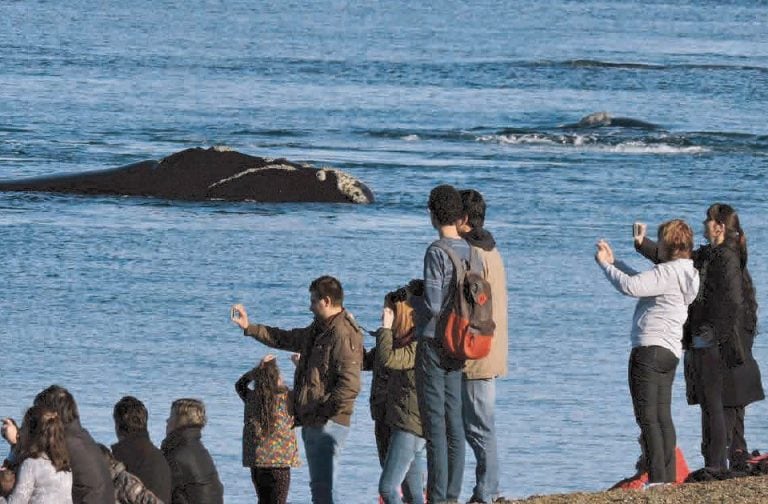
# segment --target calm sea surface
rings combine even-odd
[[[518,1],[348,2],[262,1],[114,2],[25,0],[0,3],[0,179],[113,167],[197,146],[226,145],[248,154],[292,159],[344,169],[366,182],[379,198],[374,205],[277,205],[0,193],[0,416],[21,417],[39,389],[56,382],[74,391],[84,424],[99,442],[113,444],[112,404],[128,393],[148,404],[152,439],[161,442],[171,400],[185,395],[204,399],[210,417],[203,439],[217,462],[229,503],[253,502],[255,492],[240,461],[242,408],[232,384],[269,350],[242,335],[227,319],[230,303],[244,302],[254,320],[292,328],[309,324],[307,284],[322,273],[340,277],[346,290],[346,305],[367,329],[376,329],[383,294],[420,274],[424,249],[435,236],[424,208],[429,190],[441,182],[480,189],[489,203],[488,228],[494,232],[507,265],[510,307],[510,374],[498,382],[497,414],[504,494],[510,496],[605,488],[630,473],[639,450],[625,376],[633,301],[614,292],[593,261],[594,241],[605,236],[633,264],[645,266],[631,247],[630,222],[640,218],[653,226],[673,216],[688,219],[700,235],[705,208],[716,200],[738,208],[750,240],[750,262],[761,306],[768,307],[768,126],[768,6],[763,2]],[[374,503],[379,471],[367,402],[370,377],[366,375],[341,465],[341,495],[346,503]],[[673,409],[680,444],[693,467],[700,467],[698,409],[685,405],[682,374],[677,373]],[[597,110],[654,123],[656,129],[564,127]],[[759,402],[747,410],[749,448],[768,450],[768,405]],[[309,502],[307,466],[294,471],[291,502]],[[758,337],[754,354],[768,374],[768,338]],[[469,497],[475,467],[468,453],[463,499]],[[287,353],[279,353],[282,371],[293,376]]]

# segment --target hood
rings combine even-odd
[[[491,233],[483,228],[476,228],[469,232],[461,235],[471,246],[474,246],[487,251],[491,250],[497,245]]]
[[[688,259],[680,259],[671,262],[677,274],[678,282],[680,286],[683,297],[686,304],[691,304],[695,299],[699,290],[700,280],[698,271],[694,266],[693,260]]]

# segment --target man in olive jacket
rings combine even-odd
[[[339,502],[334,492],[340,454],[348,433],[355,400],[360,391],[360,374],[363,358],[362,332],[351,314],[343,308],[343,290],[340,282],[331,276],[321,276],[310,284],[310,309],[316,317],[308,327],[289,330],[249,323],[245,308],[241,305],[233,306],[233,321],[243,329],[245,334],[271,347],[301,353],[295,370],[293,404],[296,424],[301,426],[310,476],[312,503],[321,504]]]
[[[462,397],[462,408],[466,438],[476,457],[476,482],[470,502],[490,503],[499,498],[499,467],[494,413],[495,407],[495,378],[507,375],[508,343],[508,308],[506,276],[502,258],[491,233],[484,229],[486,205],[482,195],[474,190],[464,190],[460,192],[466,216],[459,227],[460,234],[473,247],[478,248],[483,264],[484,276],[491,286],[493,309],[493,318],[496,326],[489,355],[482,359],[466,361],[463,378]]]

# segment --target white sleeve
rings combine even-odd
[[[659,295],[664,293],[668,282],[664,275],[662,270],[657,266],[650,270],[630,276],[615,266],[610,264],[602,264],[603,269],[606,276],[616,289],[623,294],[634,297],[650,297]]]

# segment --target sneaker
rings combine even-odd
[[[656,488],[660,488],[670,486],[672,486],[672,483],[662,482],[656,482],[652,483],[647,483],[643,486],[643,490],[645,491],[650,490]]]

